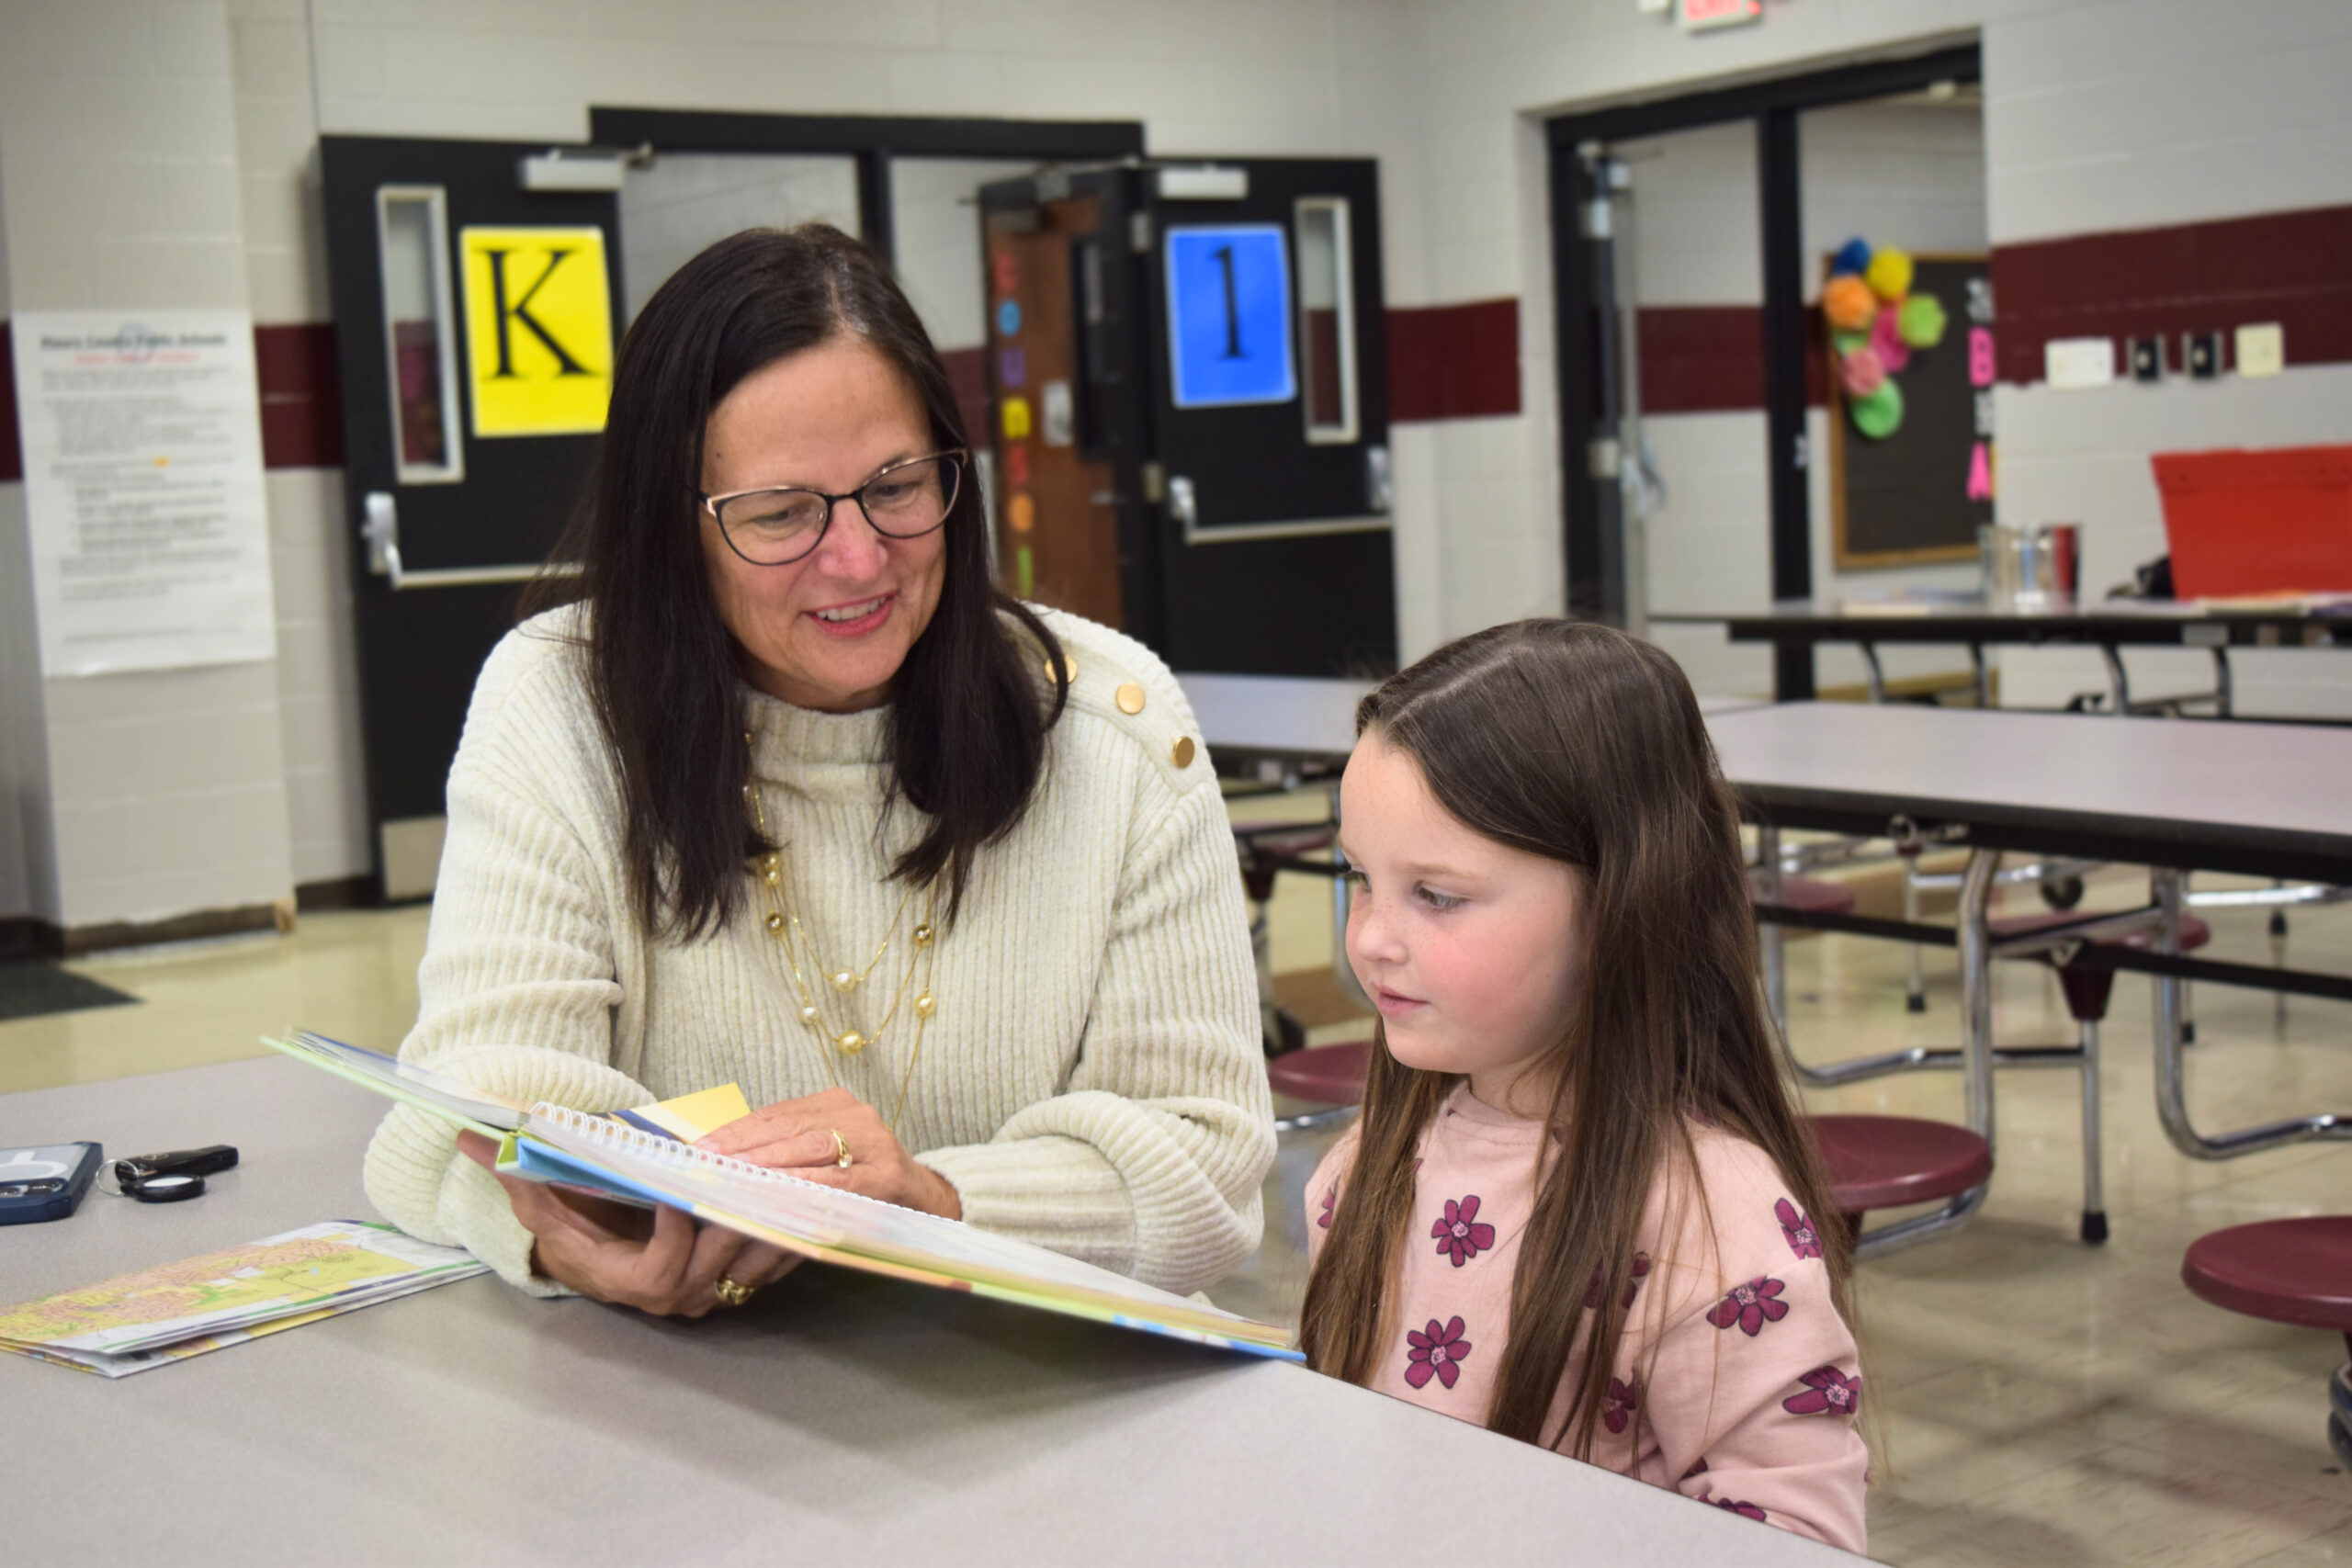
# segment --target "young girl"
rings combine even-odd
[[[1847,1306],[1849,1243],[1781,1075],[1759,1001],[1754,936],[1734,806],[1687,682],[1665,653],[1591,624],[1531,619],[1460,639],[1386,682],[1363,701],[1341,792],[1341,839],[1354,885],[1346,933],[1351,965],[1383,1015],[1361,1121],[1326,1156],[1306,1194],[1312,1265],[1301,1337],[1313,1369],[1680,1491],[1685,1495],[1856,1551],[1863,1550],[1866,1449],[1854,1426],[1863,1384]]]

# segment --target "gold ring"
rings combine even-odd
[[[845,1141],[838,1130],[829,1129],[836,1149],[836,1157],[834,1163],[837,1168],[846,1169],[854,1163],[853,1158]]]
[[[755,1292],[755,1287],[746,1286],[723,1274],[715,1281],[714,1292],[721,1304],[730,1308],[741,1306],[750,1301]]]

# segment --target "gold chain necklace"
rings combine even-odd
[[[800,1018],[823,1042],[820,1051],[832,1087],[841,1087],[833,1057],[854,1057],[877,1045],[897,1017],[920,968],[922,981],[912,1001],[914,1041],[903,1070],[895,1104],[887,1125],[894,1133],[902,1113],[928,1023],[937,1010],[931,984],[934,956],[936,879],[924,886],[923,914],[910,934],[908,961],[884,1016],[869,1036],[854,1028],[829,1029],[802,966],[802,957],[843,1001],[861,988],[888,953],[917,890],[909,886],[878,948],[862,969],[833,968],[823,962],[797,917],[786,909],[783,896],[784,857],[780,849],[752,857],[751,864],[764,888],[768,908],[763,925],[782,947],[801,1001]],[[771,842],[759,787],[748,782],[744,791],[762,842]]]

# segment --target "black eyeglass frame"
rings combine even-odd
[[[803,486],[761,486],[715,496],[695,491],[701,509],[709,515],[731,551],[752,566],[779,566],[794,564],[817,551],[829,530],[839,502],[854,501],[861,514],[877,535],[889,539],[909,540],[924,536],[944,526],[960,496],[964,475],[972,463],[969,448],[952,448],[934,453],[903,459],[878,469],[851,492],[831,493]],[[722,504],[750,495],[802,493],[819,498],[825,504],[825,517],[805,550],[780,560],[756,560],[734,540],[718,511]],[[865,500],[865,491],[895,472],[921,464],[950,460],[955,464],[955,477],[938,522],[910,533],[895,533],[876,521]]]

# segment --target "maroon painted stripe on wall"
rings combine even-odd
[[[966,440],[975,450],[989,446],[990,438],[985,355],[985,346],[938,351],[964,423]]]
[[[339,467],[343,461],[341,411],[332,326],[321,323],[257,326],[254,332],[265,468]],[[21,479],[23,470],[8,321],[0,320],[0,482]]]
[[[1435,307],[1389,309],[1386,313],[1390,417],[1393,423],[1519,413],[1521,406],[1517,298],[1508,298]]]
[[[342,466],[344,458],[340,391],[333,327],[321,323],[256,326],[254,335],[265,467],[271,468]]]
[[[2352,362],[2352,204],[2134,231],[2090,234],[1995,248],[1992,265],[2001,378],[2020,385],[2043,379],[2043,345],[2052,339],[2087,336],[2166,338],[2170,368],[2180,370],[2179,335],[2190,332],[2227,332],[2242,324],[2277,321],[2282,325],[2289,366]]]
[[[1765,403],[1763,310],[1758,306],[1656,306],[1640,309],[1637,322],[1642,411],[1653,415],[1763,410]],[[1809,406],[1826,405],[1826,352],[1819,310],[1808,306],[1806,313],[1806,394]]]

